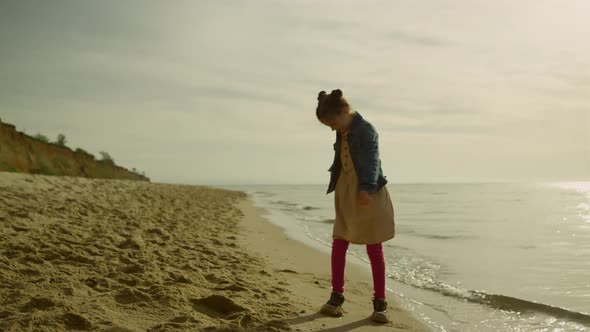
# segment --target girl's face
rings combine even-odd
[[[334,131],[334,130],[345,131],[348,127],[350,123],[350,112],[347,110],[340,112],[340,114],[328,116],[320,121],[325,125],[328,126]]]

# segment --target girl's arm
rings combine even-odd
[[[362,163],[361,171],[359,175],[359,191],[365,191],[372,193],[376,191],[379,171],[379,157],[378,136],[377,132],[372,124],[368,123],[361,128],[359,137],[360,145],[361,165]]]

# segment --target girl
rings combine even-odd
[[[332,287],[330,298],[322,307],[320,313],[337,317],[343,314],[342,306],[344,302],[344,275],[346,255],[349,243],[366,245],[367,253],[371,263],[373,282],[373,312],[370,319],[383,324],[389,321],[387,314],[387,303],[385,299],[385,264],[382,243],[393,238],[395,234],[394,213],[393,206],[386,185],[387,181],[382,171],[378,145],[378,135],[373,125],[364,119],[358,111],[353,111],[343,96],[339,88],[328,94],[324,91],[319,92],[316,114],[320,122],[336,131],[336,141],[334,145],[334,160],[329,170],[331,175],[327,193],[334,191],[335,221],[333,228],[331,257]]]

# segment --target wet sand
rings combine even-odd
[[[380,327],[366,319],[370,313],[371,277],[367,270],[347,263],[346,312],[343,318],[324,317],[316,313],[330,293],[329,255],[290,239],[280,229],[267,221],[244,193],[200,186],[179,185],[122,180],[91,179],[0,172],[0,317],[0,331],[61,331],[65,330],[110,331],[283,331],[422,331],[427,329],[391,302],[392,323]]]
[[[429,331],[430,329],[401,308],[391,297],[392,293],[387,292],[391,322],[387,324],[377,324],[368,319],[372,311],[372,276],[370,271],[348,258],[345,269],[345,295],[344,316],[339,318],[327,317],[318,313],[319,307],[328,300],[331,290],[331,275],[330,256],[324,252],[304,244],[290,237],[279,227],[269,222],[264,216],[264,210],[255,206],[250,199],[244,199],[237,203],[245,215],[238,238],[243,247],[251,254],[263,258],[270,271],[274,271],[278,281],[287,282],[286,287],[298,309],[298,316],[287,320],[295,331]]]

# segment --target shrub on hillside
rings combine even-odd
[[[60,146],[65,146],[67,142],[65,135],[61,134],[59,134],[55,143],[56,144]]]
[[[49,143],[49,141],[48,137],[40,133],[38,133],[33,137],[36,139],[40,141],[45,143]]]
[[[115,164],[114,160],[113,159],[107,152],[102,151],[100,152],[101,158],[99,161],[104,163],[109,164],[114,166]]]

